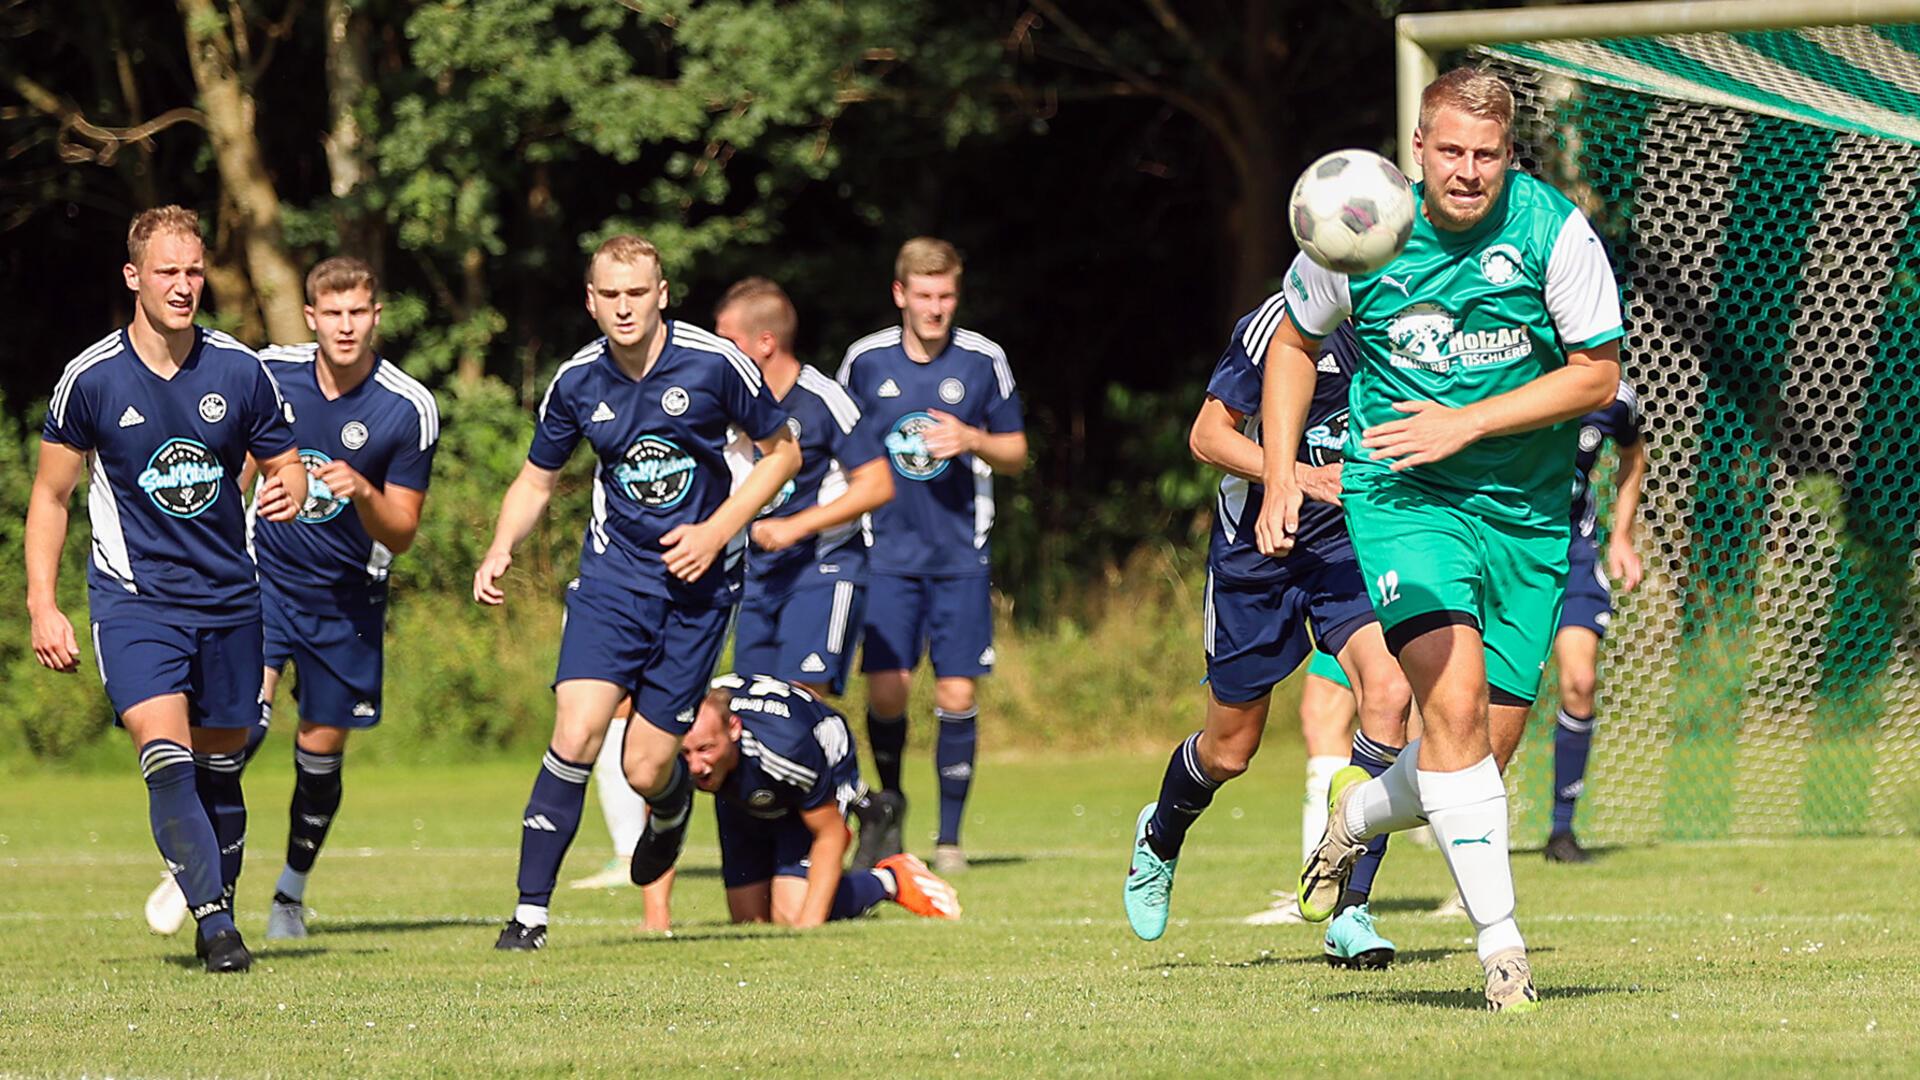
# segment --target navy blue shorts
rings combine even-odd
[[[812,833],[798,814],[790,812],[774,820],[756,818],[727,798],[715,797],[723,886],[733,888],[768,881],[777,876],[806,878],[809,868]]]
[[[862,620],[865,589],[851,580],[807,585],[779,597],[749,595],[740,605],[735,630],[734,669],[741,672],[771,675],[788,682],[825,686],[835,695],[843,693]]]
[[[1576,537],[1570,548],[1568,581],[1558,629],[1575,628],[1587,629],[1603,639],[1614,613],[1610,581],[1599,561],[1597,546],[1592,540]]]
[[[1314,648],[1336,656],[1357,629],[1378,621],[1356,559],[1342,558],[1325,561],[1301,560],[1297,573],[1276,584],[1241,584],[1216,580],[1209,572],[1203,615],[1203,640],[1206,646],[1208,679],[1215,699],[1224,704],[1244,704],[1262,698],[1295,671]]]
[[[869,580],[862,663],[863,673],[914,669],[923,651],[929,656],[937,677],[979,677],[990,673],[993,665],[993,620],[989,577],[982,575],[963,577],[901,576],[872,572]]]
[[[580,678],[610,682],[631,691],[635,713],[651,725],[678,738],[692,726],[698,703],[715,671],[732,609],[684,606],[662,597],[634,592],[597,579],[577,579],[568,586],[563,632],[555,684]]]
[[[319,615],[298,609],[278,590],[262,582],[262,604],[265,666],[280,672],[290,660],[295,668],[294,694],[300,718],[307,722],[341,728],[371,728],[380,722],[386,605],[348,614]]]
[[[262,630],[260,621],[221,627],[181,626],[138,618],[116,616],[92,625],[97,664],[116,718],[143,701],[173,693],[186,694],[190,725],[214,728],[248,728],[260,722],[263,661]]]

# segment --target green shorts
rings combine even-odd
[[[1462,624],[1476,627],[1485,643],[1487,679],[1494,704],[1530,705],[1535,698],[1559,619],[1568,571],[1569,526],[1533,527],[1491,519],[1463,510],[1440,495],[1411,482],[1383,479],[1352,486],[1342,494],[1348,525],[1388,647],[1397,656],[1408,641],[1440,626]]]
[[[1352,688],[1352,683],[1334,655],[1315,650],[1307,668],[1308,674],[1324,679],[1349,690]]]

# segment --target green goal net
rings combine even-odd
[[[1920,27],[1876,25],[1486,45],[1474,50],[1516,85],[1523,165],[1575,197],[1615,248],[1629,313],[1627,372],[1647,412],[1650,464],[1640,538],[1648,579],[1620,605],[1603,653],[1600,722],[1578,829],[1598,842],[1920,832],[1920,557]],[[1551,708],[1541,709],[1511,775],[1520,842],[1545,836],[1551,792]]]

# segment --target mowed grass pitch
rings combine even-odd
[[[1223,794],[1189,841],[1174,897],[1176,921],[1162,941],[1144,945],[1126,930],[1118,898],[1131,822],[1163,766],[1159,754],[983,761],[968,837],[977,865],[960,883],[967,918],[953,925],[918,920],[887,904],[875,917],[805,933],[727,926],[705,796],[675,899],[678,928],[670,939],[637,933],[638,892],[558,893],[551,947],[533,956],[495,954],[490,945],[512,902],[519,815],[536,761],[452,767],[347,769],[347,803],[310,887],[313,936],[303,943],[264,942],[264,908],[280,862],[291,767],[277,738],[248,775],[254,827],[238,917],[259,958],[250,976],[206,977],[191,961],[190,939],[150,937],[140,911],[159,866],[145,824],[144,793],[129,764],[126,776],[12,775],[0,793],[0,1073],[36,1075],[506,1075],[598,1071],[797,1075],[1320,1073],[1344,1075],[1912,1074],[1919,1068],[1920,858],[1909,838],[1613,850],[1589,868],[1547,867],[1535,853],[1515,855],[1522,922],[1532,944],[1544,1009],[1529,1018],[1483,1014],[1468,924],[1421,914],[1448,891],[1439,856],[1408,844],[1388,857],[1376,905],[1403,959],[1386,974],[1329,970],[1311,927],[1247,928],[1237,918],[1264,905],[1297,846],[1298,749],[1278,744]],[[608,848],[592,810],[564,876],[596,869]],[[922,783],[909,831],[918,837],[933,817],[928,762],[919,756],[909,769]]]

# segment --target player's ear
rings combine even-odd
[[[123,265],[123,275],[126,286],[130,291],[139,291],[139,271],[135,264],[129,262]]]
[[[310,331],[317,333],[317,321],[314,306],[310,305],[303,305],[303,313],[306,324]]]
[[[727,716],[727,729],[729,740],[736,743],[740,740],[743,730],[741,720],[737,714],[729,712]]]
[[[378,302],[374,302],[372,309],[372,328],[377,329],[380,323],[381,316],[383,309],[383,305]]]
[[[892,297],[896,307],[904,310],[906,306],[906,292],[903,282],[894,280],[891,287]]]
[[[669,285],[667,280],[662,278],[659,283],[657,302],[657,309],[663,312],[668,308],[670,296]]]

